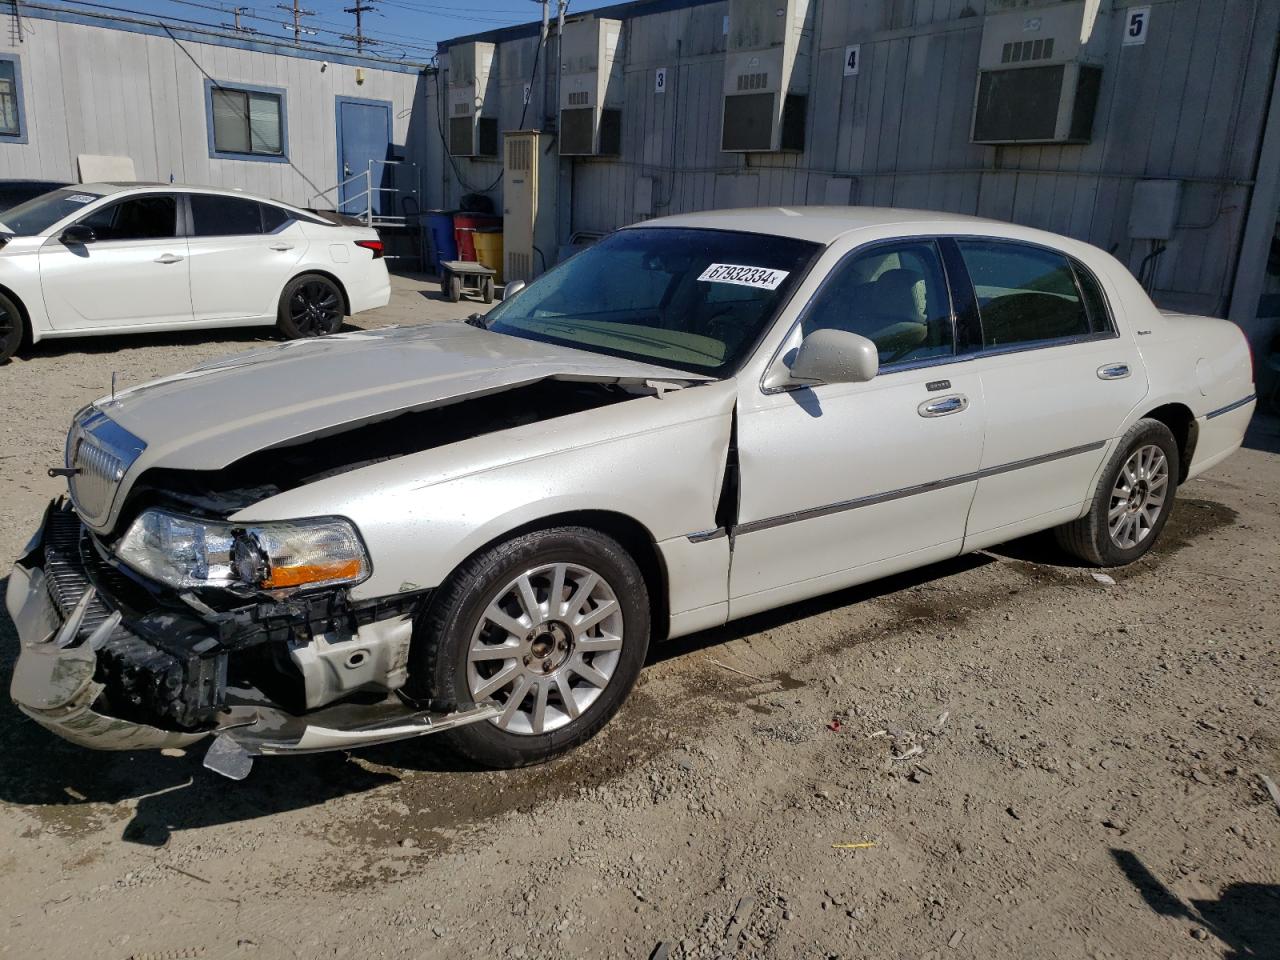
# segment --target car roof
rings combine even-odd
[[[304,209],[288,202],[247,192],[239,189],[204,185],[146,181],[135,182],[106,182],[71,184],[67,188],[104,197],[127,192],[148,191],[174,191],[208,193],[269,203],[305,213]]]
[[[940,230],[984,232],[980,227],[1009,229],[1010,225],[996,220],[946,212],[867,206],[800,206],[788,206],[715,210],[646,220],[632,226],[733,230],[794,238],[827,244],[846,234],[860,230],[898,225],[930,225]]]

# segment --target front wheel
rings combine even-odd
[[[335,333],[340,329],[345,313],[343,296],[337,285],[326,277],[314,273],[294,278],[283,290],[278,309],[277,327],[288,340],[320,336]]]
[[[1088,512],[1082,518],[1057,529],[1057,538],[1063,548],[1088,563],[1099,566],[1119,566],[1133,562],[1150,550],[1159,536],[1172,508],[1180,465],[1178,446],[1169,428],[1159,420],[1139,420],[1124,436],[1104,469]]]
[[[415,630],[411,660],[411,690],[418,695],[455,702],[496,701],[500,716],[439,734],[459,753],[485,766],[508,768],[540,762],[587,741],[615,714],[637,679],[647,651],[650,626],[648,593],[641,570],[622,546],[603,533],[584,527],[562,527],[528,533],[489,549],[467,561],[440,590]]]
[[[16,352],[23,342],[25,330],[23,317],[17,305],[8,297],[0,293],[0,364],[7,362]]]

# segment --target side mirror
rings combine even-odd
[[[510,281],[504,286],[502,298],[503,301],[509,300],[526,287],[528,285],[522,280]]]
[[[65,229],[59,239],[63,245],[81,245],[96,242],[96,233],[92,227],[82,224],[73,224]]]
[[[819,329],[804,338],[790,367],[789,372],[791,381],[810,384],[825,383],[853,383],[870,381],[878,374],[879,360],[877,346],[866,337],[846,331],[834,329]]]

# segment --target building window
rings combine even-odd
[[[284,90],[219,83],[206,80],[206,102],[210,157],[221,158],[284,162],[287,156],[287,125]]]
[[[11,142],[26,143],[25,117],[23,111],[22,90],[20,64],[16,56],[0,55],[0,142]]]

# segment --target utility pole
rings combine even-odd
[[[291,14],[292,20],[291,28],[294,35],[295,42],[300,42],[304,33],[313,35],[317,32],[303,27],[301,20],[303,16],[315,16],[315,11],[301,8],[300,0],[292,0],[292,4],[278,3],[277,8]],[[290,30],[290,23],[284,23],[285,28]]]
[[[364,37],[362,27],[362,14],[376,9],[371,3],[367,4],[360,0],[356,0],[355,6],[348,8],[344,8],[344,12],[354,15],[356,27],[354,35],[346,35],[341,39],[355,41],[357,52],[362,52],[365,44],[372,45],[377,42]]]
[[[241,19],[242,14],[247,12],[249,8],[238,6],[233,9],[234,24],[222,24],[223,27],[228,27],[239,33],[259,33],[255,28],[242,26]]]

